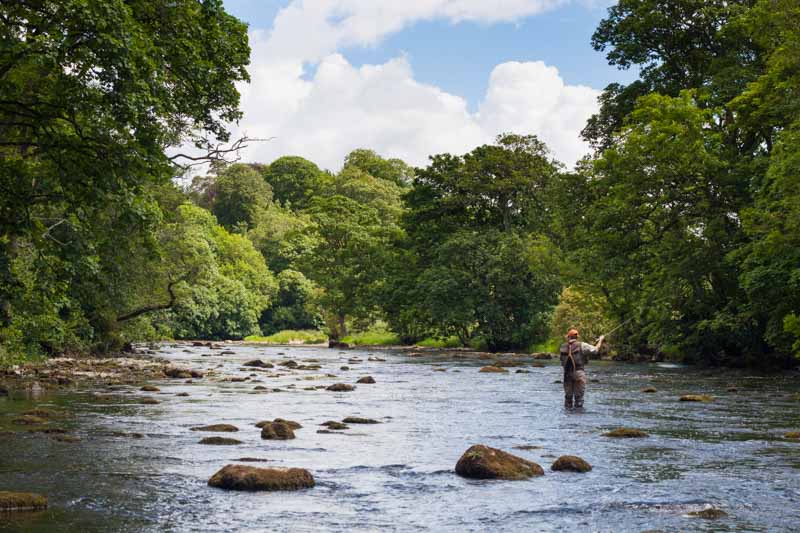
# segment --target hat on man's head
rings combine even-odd
[[[567,337],[578,337],[579,335],[578,329],[572,328],[567,332]]]

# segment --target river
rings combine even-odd
[[[522,367],[530,373],[478,373],[485,361],[430,354],[413,358],[396,351],[338,350],[315,347],[226,346],[232,353],[208,357],[208,348],[164,344],[158,354],[184,367],[215,370],[218,375],[186,383],[182,380],[155,381],[161,392],[141,392],[137,386],[88,389],[64,388],[36,398],[13,389],[9,398],[0,397],[0,490],[31,491],[47,495],[51,506],[45,512],[0,515],[0,531],[470,531],[798,531],[800,511],[800,442],[783,438],[786,432],[800,430],[800,384],[797,375],[770,376],[702,371],[673,365],[591,362],[586,409],[583,413],[564,412],[558,363]],[[310,469],[317,487],[299,492],[238,493],[207,487],[207,480],[218,469],[243,457],[266,459],[252,466],[290,466]],[[479,443],[500,448],[543,465],[546,475],[526,481],[477,481],[458,478],[452,469],[468,446]],[[12,417],[37,406],[65,412],[62,424],[80,441],[64,442],[10,425]],[[302,423],[293,441],[263,441],[254,422],[279,417]],[[238,446],[201,446],[202,434],[189,428],[212,423],[236,424],[240,432],[221,434],[244,441]],[[322,370],[242,370],[242,362],[256,358],[271,362],[318,360]],[[349,416],[370,417],[382,422],[331,434],[317,433],[322,422]],[[595,467],[587,474],[551,472],[549,466],[561,454],[580,455]],[[649,439],[610,439],[601,433],[622,426],[646,430]],[[377,383],[358,385],[353,392],[330,392],[321,387],[338,382],[351,383],[369,374]],[[710,506],[724,510],[729,515],[715,521],[687,515]],[[678,402],[681,394],[711,394],[716,399],[708,403]],[[141,405],[143,395],[159,399],[158,405]],[[245,382],[222,381],[223,377],[247,377]],[[659,392],[645,395],[640,388],[654,386]],[[542,447],[520,451],[522,445]]]

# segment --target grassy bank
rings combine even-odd
[[[269,336],[247,336],[244,340],[248,342],[260,342],[272,344],[318,344],[327,342],[329,337],[322,332],[315,330],[283,330]]]

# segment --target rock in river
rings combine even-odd
[[[160,390],[158,387],[151,385],[145,385],[140,388],[141,391],[148,392],[160,392]]]
[[[482,445],[474,445],[465,452],[456,464],[455,471],[457,475],[468,478],[479,479],[491,479],[520,480],[544,475],[544,471],[540,465],[501,450]]]
[[[376,383],[375,379],[371,376],[366,376],[357,380],[357,383],[362,384],[374,384]]]
[[[262,428],[268,425],[275,423],[283,423],[289,426],[292,430],[301,429],[302,425],[297,422],[280,418],[277,418],[272,421],[267,420],[261,421],[255,424],[256,428]]]
[[[713,401],[714,397],[707,395],[685,395],[680,397],[680,401],[685,402],[709,402]]]
[[[342,422],[346,424],[378,424],[381,423],[377,420],[367,418],[355,417],[345,417]]]
[[[712,507],[711,507],[697,511],[689,512],[687,516],[695,517],[712,520],[722,518],[728,516],[728,515],[725,511]]]
[[[327,421],[321,424],[323,426],[327,426],[329,429],[334,430],[344,430],[349,429],[349,426],[341,422],[335,421]]]
[[[618,428],[608,432],[602,434],[606,437],[617,438],[642,438],[649,437],[649,434],[643,431],[638,429],[626,428]]]
[[[267,368],[274,368],[274,365],[271,363],[267,363],[259,359],[255,359],[247,362],[242,365],[246,367]]]
[[[47,499],[43,496],[33,493],[16,492],[0,491],[0,512],[29,511],[41,510],[47,508]]]
[[[238,432],[239,430],[236,426],[229,424],[214,424],[212,425],[195,427],[189,428],[193,431],[220,432]]]
[[[485,366],[480,369],[479,372],[484,373],[506,373],[509,371],[504,368],[493,366]]]
[[[261,438],[267,440],[287,440],[295,438],[294,432],[290,426],[284,422],[272,422],[262,426]]]
[[[550,468],[554,471],[564,471],[584,473],[592,470],[592,466],[586,461],[580,457],[569,455],[563,455],[554,462]]]
[[[239,465],[227,465],[212,476],[208,482],[209,486],[230,490],[249,491],[268,491],[297,490],[314,487],[315,483],[313,476],[307,470],[298,468],[261,468]]]
[[[654,387],[650,386],[651,387],[646,387],[641,389],[640,392],[645,393],[656,393],[657,391],[658,390]]]
[[[242,442],[236,439],[216,436],[208,437],[202,439],[199,443],[207,445],[235,445],[242,444]]]
[[[356,388],[354,386],[342,383],[337,383],[327,387],[326,390],[336,392],[347,392],[352,391]]]
[[[795,431],[797,432],[788,432],[783,436],[787,439],[796,440],[800,440],[800,431]]]

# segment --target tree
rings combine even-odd
[[[274,161],[263,170],[263,177],[272,188],[275,201],[286,207],[290,206],[295,210],[307,207],[308,202],[318,188],[325,175],[314,163],[298,156],[284,156]]]
[[[545,235],[549,230],[553,213],[548,200],[550,188],[558,173],[558,164],[550,159],[546,146],[533,136],[502,135],[495,144],[482,146],[463,156],[435,155],[427,168],[417,169],[413,188],[405,197],[407,212],[403,217],[403,226],[408,238],[399,244],[405,251],[395,255],[389,271],[405,273],[389,281],[386,292],[404,295],[387,299],[385,310],[390,323],[408,336],[420,331],[432,331],[441,336],[456,336],[465,344],[478,337],[492,350],[524,347],[546,335],[546,325],[560,288],[551,242]]]
[[[2,54],[0,66],[0,345],[18,335],[20,324],[29,324],[34,301],[29,288],[36,286],[42,295],[35,315],[52,317],[48,325],[35,320],[41,327],[51,327],[58,321],[83,346],[96,341],[111,319],[102,311],[104,294],[91,293],[83,287],[108,288],[101,276],[117,269],[111,262],[130,260],[110,251],[114,237],[151,240],[161,216],[152,208],[151,185],[165,183],[176,174],[178,163],[189,161],[178,152],[168,156],[167,149],[189,141],[220,156],[229,137],[224,125],[239,118],[239,96],[234,83],[246,80],[249,50],[245,25],[225,12],[220,0],[179,0],[172,2],[106,0],[90,2],[79,0],[26,2],[11,0],[0,6]],[[45,343],[38,349],[58,351],[67,347],[64,343]],[[37,337],[27,325],[21,336]],[[113,237],[105,233],[114,230],[122,231]],[[29,350],[38,351],[34,341]]]
[[[265,210],[270,206],[272,198],[272,192],[269,185],[265,182],[260,174],[250,166],[242,164],[234,164],[219,172],[214,181],[215,196],[210,209],[221,225],[230,231],[240,230],[245,232],[254,228],[262,217]]]
[[[287,269],[277,275],[278,292],[273,305],[262,313],[260,324],[262,332],[267,335],[286,329],[296,330],[311,329],[319,329],[323,324],[323,320],[314,303],[315,285],[309,280],[301,272]]]
[[[374,177],[391,182],[401,187],[407,187],[411,184],[414,174],[413,168],[401,160],[396,158],[390,159],[384,159],[372,150],[364,149],[356,149],[349,153],[345,159],[344,170],[354,168],[362,171]]]
[[[319,298],[319,303],[328,313],[330,334],[333,339],[347,336],[347,319],[369,316],[374,311],[376,288],[382,278],[383,254],[391,236],[390,230],[383,225],[376,210],[343,196],[313,198],[308,211],[314,224],[307,232],[316,242],[299,261],[303,272],[323,290]]]

